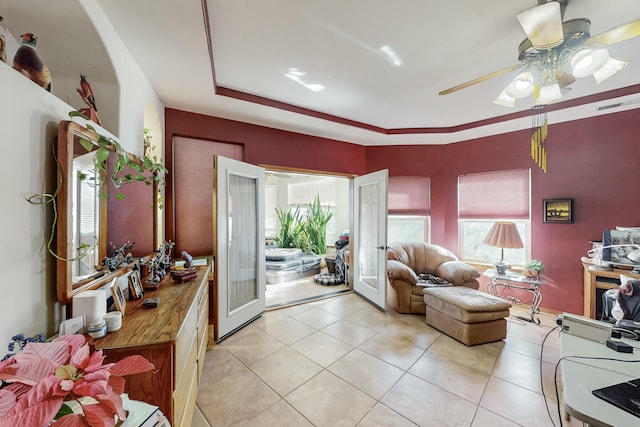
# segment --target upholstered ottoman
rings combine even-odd
[[[424,299],[426,306],[426,323],[468,346],[496,341],[506,338],[506,322],[505,317],[509,317],[509,310],[511,303],[501,298],[470,288],[460,286],[424,288]]]

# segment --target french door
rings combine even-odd
[[[216,286],[214,290],[214,298],[216,305],[217,342],[221,340],[261,315],[265,309],[265,291],[264,214],[265,172],[262,168],[249,164],[219,156],[214,156],[213,215],[214,253],[216,257]]]
[[[387,194],[388,170],[383,170],[354,178],[353,207],[354,228],[353,247],[354,291],[362,296],[384,311],[386,307],[386,283],[387,279],[386,270],[387,224]]]

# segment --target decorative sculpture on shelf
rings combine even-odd
[[[175,246],[175,242],[168,242],[164,241],[156,253],[149,261],[149,275],[145,282],[145,288],[149,288],[153,289],[157,288],[162,280],[166,277],[167,273],[171,266],[171,260],[173,249]]]
[[[85,103],[88,105],[88,108],[84,108],[79,110],[85,116],[99,125],[102,125],[101,121],[97,113],[97,107],[95,99],[90,83],[86,80],[86,76],[83,74],[81,74],[80,88],[76,89]]]
[[[21,44],[16,53],[13,60],[13,68],[20,72],[24,75],[44,88],[48,91],[51,91],[52,82],[50,73],[48,68],[41,58],[36,50],[36,44],[38,37],[31,33],[21,34],[22,40]]]
[[[106,268],[110,271],[114,271],[120,267],[126,266],[133,261],[133,256],[129,251],[135,246],[135,242],[128,241],[120,247],[116,248],[112,243],[112,249],[113,255],[110,257],[106,257],[102,262],[102,267]]]

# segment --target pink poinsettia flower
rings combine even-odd
[[[25,346],[24,350],[0,364],[0,379],[13,383],[0,390],[0,425],[46,425],[55,417],[65,400],[74,400],[84,397],[92,397],[97,403],[91,404],[82,404],[83,414],[71,414],[60,417],[54,425],[61,427],[89,426],[111,427],[115,425],[115,419],[126,420],[126,415],[122,407],[122,400],[120,396],[124,391],[125,380],[121,376],[145,372],[156,368],[142,356],[129,356],[116,363],[103,364],[104,358],[102,351],[91,351],[83,335],[64,335],[48,343],[30,343]]]

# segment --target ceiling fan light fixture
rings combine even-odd
[[[561,44],[564,40],[564,36],[560,6],[557,1],[549,1],[549,2],[535,6],[518,14],[517,18],[533,46],[537,49],[550,49]]]
[[[599,84],[606,80],[622,69],[629,65],[629,62],[619,60],[609,57],[607,61],[601,68],[597,70],[592,74],[597,84]]]
[[[585,77],[591,75],[595,72],[603,67],[607,62],[609,58],[609,53],[607,49],[587,49],[582,49],[573,54],[571,58],[571,63],[572,73],[574,77],[579,78]]]
[[[547,105],[562,99],[562,93],[559,85],[556,81],[551,84],[546,85],[540,87],[539,94],[538,98],[536,100],[536,104],[541,105]]]
[[[498,96],[497,98],[493,100],[493,103],[503,106],[508,107],[514,107],[516,99],[512,97],[507,94],[506,89],[504,89]]]
[[[534,89],[534,81],[533,74],[529,71],[524,71],[517,76],[505,89],[507,95],[511,97],[516,99],[520,99],[528,96],[532,94]]]

